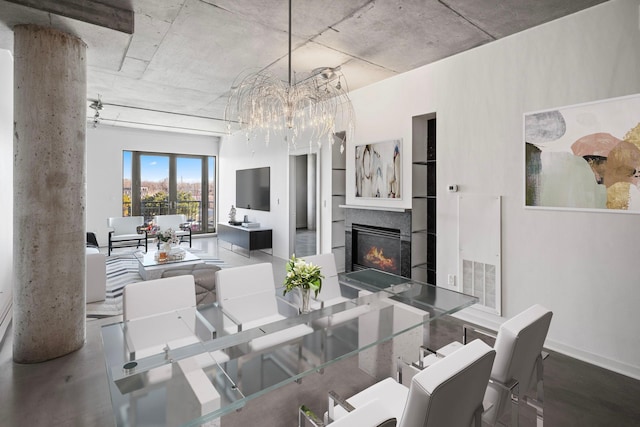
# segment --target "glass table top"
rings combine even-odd
[[[302,315],[298,313],[297,307],[278,297],[279,319],[259,326],[238,325],[218,304],[187,308],[151,317],[106,325],[102,329],[105,358],[114,413],[118,426],[157,425],[199,425],[241,408],[248,401],[356,354],[365,355],[383,343],[392,343],[394,358],[407,353],[408,358],[418,354],[419,346],[424,344],[424,327],[432,320],[474,304],[478,298],[382,272],[365,270],[338,275],[345,300]],[[396,361],[375,356],[365,363],[381,364],[391,369]],[[280,290],[275,290],[274,297],[281,295]]]
[[[150,267],[171,264],[191,262],[196,261],[200,261],[200,258],[188,251],[181,248],[178,248],[180,252],[176,252],[169,255],[167,259],[163,261],[159,261],[158,251],[136,252],[135,256],[143,267]],[[183,253],[185,257],[181,257]]]

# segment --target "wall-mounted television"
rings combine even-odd
[[[240,208],[265,211],[270,211],[270,167],[264,167],[260,168],[246,169],[236,171],[236,207]]]

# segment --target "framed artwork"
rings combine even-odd
[[[398,139],[355,146],[355,186],[356,186],[355,197],[360,198],[401,199],[401,185],[402,175],[401,166],[402,140]]]
[[[609,212],[640,213],[640,94],[524,114],[525,172],[525,206],[531,208],[582,210]]]

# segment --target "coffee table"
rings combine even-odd
[[[183,267],[183,266],[203,263],[203,260],[190,252],[183,249],[184,253],[184,257],[181,259],[171,259],[164,261],[159,261],[157,255],[157,251],[153,251],[136,253],[135,255],[139,263],[139,273],[143,280],[151,280],[161,278],[163,272],[170,269]]]

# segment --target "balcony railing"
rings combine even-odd
[[[201,201],[180,201],[176,203],[175,214],[184,214],[191,226],[193,232],[200,232],[202,227],[201,208]],[[145,224],[152,225],[154,216],[159,215],[167,215],[173,213],[169,202],[164,201],[158,202],[143,201],[141,204],[141,211],[140,215],[144,217]],[[123,216],[129,216],[133,215],[131,203],[123,202]]]

